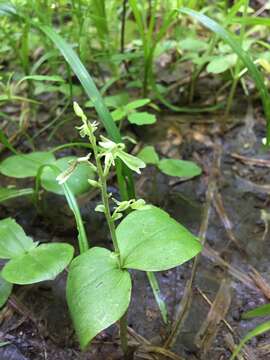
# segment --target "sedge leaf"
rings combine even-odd
[[[247,342],[256,336],[260,335],[270,330],[270,321],[269,321],[259,325],[251,331],[242,339],[240,343],[235,350],[232,355],[230,359],[231,360],[237,359],[236,358],[237,356],[245,344]]]
[[[19,189],[13,187],[11,188],[1,188],[0,186],[0,203],[10,199],[22,196],[32,195],[34,192],[35,191],[31,188]]]
[[[270,314],[270,304],[266,304],[261,306],[260,306],[252,310],[246,312],[242,314],[242,318],[244,319],[248,319],[256,317],[260,317],[269,316]]]
[[[120,269],[118,260],[116,254],[104,248],[94,247],[76,258],[72,262],[69,271],[67,285],[67,300],[73,322],[81,347],[85,348],[88,344],[97,334],[111,325],[121,318],[126,311],[130,302],[131,288],[131,279],[129,273],[125,270]]]

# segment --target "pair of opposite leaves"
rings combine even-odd
[[[131,279],[128,269],[134,269],[146,271],[161,271],[180,265],[195,256],[201,249],[201,245],[191,233],[173,219],[164,211],[156,207],[151,206],[145,209],[135,211],[126,216],[118,226],[116,231],[122,264],[120,268],[118,255],[104,248],[95,247],[76,257],[70,264],[67,285],[67,300],[74,325],[82,348],[86,347],[89,342],[100,332],[118,320],[126,311],[130,302],[131,288]],[[70,244],[59,243],[43,244],[39,246],[26,236],[22,228],[12,219],[0,220],[0,257],[11,260],[3,267],[2,276],[7,282],[18,284],[28,284],[53,279],[70,263],[73,257],[73,248]]]

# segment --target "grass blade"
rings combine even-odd
[[[157,279],[154,273],[152,272],[147,272],[147,277],[152,289],[155,299],[161,313],[162,318],[165,324],[167,324],[168,320],[168,315],[166,303],[164,301],[161,296],[161,293]]]
[[[252,310],[246,312],[242,314],[242,318],[244,319],[248,319],[256,317],[260,317],[269,316],[270,314],[270,304],[266,304],[261,306],[260,306]]]
[[[230,359],[230,360],[234,360],[241,350],[245,343],[252,339],[254,337],[262,334],[270,330],[270,321],[264,323],[259,325],[254,329],[247,334],[241,341],[233,353]]]
[[[0,203],[10,199],[22,196],[32,195],[34,194],[34,190],[31,188],[18,189],[14,188],[0,188]]]
[[[210,18],[203,14],[192,10],[188,8],[181,8],[179,11],[184,14],[188,15],[195,19],[201,23],[206,27],[212,31],[221,38],[229,45],[242,61],[247,68],[249,72],[255,83],[260,95],[262,101],[265,114],[267,121],[267,145],[270,145],[270,98],[269,93],[264,83],[264,80],[262,75],[247,52],[243,51],[239,42],[236,36],[225,29],[216,22]]]

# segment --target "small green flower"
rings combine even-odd
[[[145,167],[145,163],[140,159],[134,156],[129,154],[124,151],[125,147],[126,146],[122,143],[118,143],[118,144],[109,139],[108,139],[103,136],[101,136],[102,141],[99,142],[99,144],[103,149],[100,155],[101,157],[105,157],[104,161],[105,165],[104,174],[107,175],[111,166],[116,164],[115,163],[115,158],[120,158],[130,169],[140,174],[140,169]]]

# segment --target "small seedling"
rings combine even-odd
[[[139,125],[150,125],[156,122],[156,116],[146,111],[141,112],[141,111],[136,110],[146,105],[150,104],[151,100],[147,98],[143,99],[139,99],[129,102],[129,98],[128,98],[127,94],[117,94],[119,95],[108,96],[104,98],[105,103],[107,107],[113,109],[111,113],[112,117],[114,121],[118,122],[122,121],[126,119],[132,124]],[[86,103],[86,107],[93,107],[91,100]]]
[[[188,161],[176,159],[170,159],[164,158],[160,160],[158,155],[153,146],[146,146],[138,153],[138,157],[143,160],[147,164],[154,165],[162,172],[167,175],[172,176],[188,179],[195,177],[201,174],[201,169],[198,165],[191,161]]]

